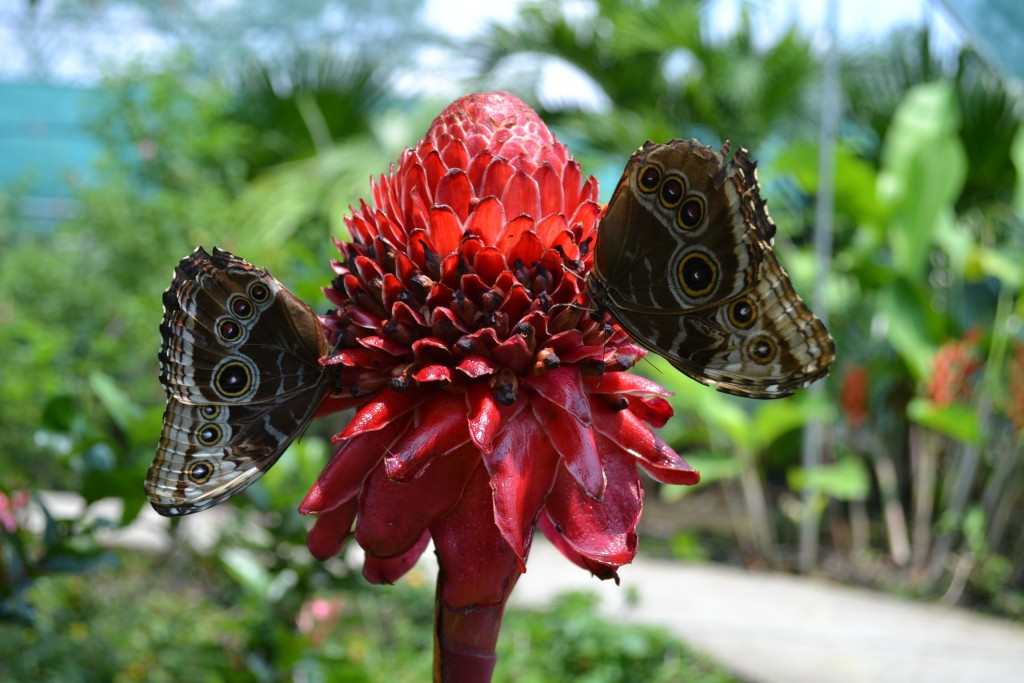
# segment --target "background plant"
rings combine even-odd
[[[0,526],[0,645],[25,657],[0,656],[24,668],[0,676],[72,681],[91,670],[112,681],[142,667],[170,678],[186,654],[174,648],[159,662],[144,658],[174,630],[213,680],[272,680],[286,671],[373,681],[374,647],[392,643],[417,673],[430,658],[413,621],[431,610],[414,588],[368,597],[343,560],[319,565],[304,550],[305,524],[293,510],[324,462],[331,425],[317,425],[261,482],[236,500],[209,545],[194,547],[172,528],[173,551],[147,560],[108,547],[109,532],[133,521],[143,506],[141,483],[158,431],[164,396],[155,379],[159,301],[175,262],[196,245],[219,245],[260,263],[318,310],[343,212],[440,108],[404,87],[398,60],[371,49],[337,52],[325,40],[285,41],[271,55],[243,49],[226,62],[215,56],[208,41],[154,64],[113,74],[99,88],[88,118],[104,153],[89,183],[74,187],[77,213],[54,224],[35,224],[20,211],[24,185],[3,187],[0,203],[0,495],[34,501]],[[821,403],[803,395],[772,404],[735,400],[690,383],[653,358],[641,368],[675,390],[677,416],[662,434],[702,471],[704,483],[692,492],[664,488],[658,505],[650,496],[645,548],[760,567],[794,567],[801,519],[820,518],[822,550],[814,572],[1015,616],[1024,615],[1024,541],[1013,527],[1024,503],[1021,455],[1024,424],[1024,270],[1024,139],[1019,82],[992,68],[970,47],[940,53],[927,32],[901,31],[884,41],[842,50],[843,113],[836,150],[834,261],[829,273],[828,314],[839,357]],[[819,63],[808,39],[796,30],[760,42],[749,18],[724,38],[708,36],[701,3],[599,1],[582,15],[552,1],[525,4],[517,21],[470,38],[449,54],[474,70],[458,89],[510,87],[531,101],[610,194],[628,154],[647,138],[696,137],[714,145],[728,138],[752,150],[779,232],[777,251],[801,292],[808,293],[816,270],[810,243],[817,179]],[[501,654],[507,671],[559,680],[597,669],[596,650],[619,671],[649,664],[662,677],[675,673],[675,647],[651,631],[621,642],[595,622],[593,608],[571,599],[543,617],[511,617],[508,643],[568,642],[545,661],[520,662],[514,647]],[[826,422],[824,465],[811,471],[800,468],[801,428],[811,418]],[[552,63],[573,71],[590,89],[590,98],[556,98],[541,86]],[[453,44],[385,15],[396,43],[445,51]],[[87,508],[69,519],[41,509],[39,490],[75,491]],[[331,627],[299,624],[315,600]],[[114,607],[122,600],[156,616],[146,621]],[[182,595],[194,597],[205,618],[179,610]],[[28,525],[28,509],[40,510],[40,522]],[[419,6],[397,3],[414,19]]]

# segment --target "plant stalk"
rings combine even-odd
[[[438,576],[435,604],[433,683],[490,683],[497,660],[496,647],[506,603],[519,575],[510,580],[503,600],[499,603],[461,608],[455,608],[444,603],[443,596],[445,583],[448,579],[447,572],[440,566]]]

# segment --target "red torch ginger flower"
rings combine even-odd
[[[665,390],[651,381],[625,372],[644,354],[616,327],[588,314],[583,277],[601,211],[594,178],[582,179],[580,168],[530,108],[508,93],[467,96],[447,107],[415,149],[406,150],[389,174],[372,183],[372,205],[363,202],[346,221],[352,242],[336,243],[343,257],[332,264],[337,275],[326,295],[339,308],[322,319],[336,351],[321,362],[338,366],[345,397],[328,398],[321,412],[358,402],[356,415],[336,439],[337,451],[301,505],[301,512],[319,515],[307,541],[316,558],[329,558],[352,534],[366,553],[364,574],[371,582],[393,582],[408,570],[432,539],[439,562],[436,628],[435,679],[469,681],[490,680],[503,606],[525,566],[535,526],[571,561],[602,578],[616,578],[616,569],[634,558],[643,493],[638,466],[663,483],[694,484],[699,475],[651,431],[672,417]]]

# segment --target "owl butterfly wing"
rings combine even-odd
[[[268,273],[225,251],[214,248],[212,256],[200,246],[176,267],[173,282],[163,296],[165,315],[160,329],[163,341],[159,356],[161,363],[160,379],[170,395],[186,403],[243,403],[280,400],[282,396],[301,390],[321,376],[322,369],[317,360],[327,352],[327,342],[315,313]]]
[[[648,143],[632,157],[601,222],[589,287],[593,298],[641,345],[657,353],[692,378],[726,392],[756,398],[777,398],[826,375],[834,354],[834,345],[823,325],[796,294],[770,247],[776,230],[760,194],[754,164],[742,148],[729,160],[727,144],[719,154],[693,140],[675,140],[663,145]]]
[[[160,378],[168,394],[162,435],[146,481],[146,492],[156,511],[169,516],[188,514],[210,507],[250,485],[271,466],[311,419],[329,383],[317,359],[327,352],[327,341],[315,313],[266,272],[225,251],[214,249],[212,256],[200,247],[177,266],[172,284],[164,295]]]
[[[156,456],[146,479],[146,492],[155,510],[165,516],[178,516],[202,511],[227,499],[251,485],[278,460],[288,446],[309,423],[324,392],[324,386],[315,385],[280,403],[267,402],[240,405],[218,404],[187,404],[169,396]]]
[[[768,251],[762,261],[757,279],[752,289],[729,301],[681,317],[682,331],[675,341],[674,350],[662,354],[672,365],[692,378],[725,392],[752,398],[781,398],[826,376],[834,356],[834,344],[823,322],[810,311],[793,289],[789,279],[772,252]]]
[[[774,236],[774,227],[760,201],[760,211],[751,211],[757,205],[746,191],[746,171],[734,162],[725,163],[728,146],[718,153],[694,140],[673,140],[665,144],[647,143],[632,156],[601,220],[595,250],[592,278],[614,299],[609,307],[614,315],[622,306],[655,311],[691,310],[733,298],[751,287],[764,250],[759,243]],[[746,156],[742,150],[735,157]]]

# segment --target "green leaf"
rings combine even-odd
[[[688,413],[694,415],[702,421],[711,429],[739,446],[748,447],[753,445],[749,438],[749,415],[734,398],[699,383],[674,369],[668,362],[650,353],[645,360],[644,374],[675,394],[670,400],[677,413]],[[649,370],[652,365],[655,371]]]
[[[886,218],[885,207],[876,197],[878,182],[877,173],[873,165],[858,154],[849,144],[839,141],[835,149],[835,171],[834,176],[835,210],[838,215],[856,217],[858,222],[881,222]],[[772,167],[777,174],[787,174],[793,177],[805,193],[812,195],[817,194],[819,186],[818,165],[819,147],[811,142],[798,142],[790,145],[774,160]]]
[[[886,337],[919,382],[928,377],[930,373],[937,347],[931,340],[929,333],[933,324],[928,315],[935,316],[926,295],[918,288],[901,279],[897,279],[879,292],[878,303],[879,311],[884,317],[886,324]]]
[[[870,476],[864,464],[859,458],[849,456],[840,459],[834,463],[811,468],[793,468],[786,474],[790,488],[799,491],[817,491],[837,500],[850,501],[864,501],[870,493]]]
[[[43,427],[55,432],[66,433],[71,430],[74,413],[74,406],[71,397],[65,394],[60,394],[50,398],[46,403],[43,410],[41,422]]]
[[[964,252],[970,256],[965,270],[968,276],[977,279],[987,276],[997,278],[1007,287],[1011,289],[1019,289],[1024,283],[1024,271],[1019,260],[1019,253],[1013,252],[1009,253],[980,246],[973,246]]]
[[[90,387],[114,422],[122,431],[129,431],[132,423],[141,416],[141,409],[123,393],[109,376],[101,372],[96,371],[89,374],[89,381]]]
[[[698,562],[707,561],[709,558],[708,554],[701,546],[699,537],[696,533],[690,532],[682,532],[674,535],[668,541],[669,548],[674,558],[685,561]]]
[[[1009,152],[1014,165],[1016,169],[1016,187],[1014,197],[1014,207],[1016,212],[1019,217],[1024,217],[1024,126],[1019,126],[1014,138]]]
[[[961,192],[967,172],[967,157],[958,136],[959,116],[952,83],[937,82],[916,86],[908,91],[896,112],[886,138],[882,154],[882,170],[879,175],[879,196],[894,208],[893,221],[888,234],[895,270],[912,279],[919,279],[924,271],[929,253],[934,244],[936,225],[941,216],[950,221],[954,202]]]
[[[260,562],[257,556],[253,553],[240,548],[235,547],[225,549],[220,551],[218,557],[236,581],[252,594],[265,596],[270,588],[273,578],[270,573]]]
[[[964,404],[955,402],[948,405],[940,405],[930,400],[922,398],[915,398],[907,405],[907,415],[914,422],[968,444],[979,445],[981,441],[981,432],[977,415],[972,407]]]
[[[753,418],[752,431],[757,450],[763,449],[788,432],[801,426],[814,419],[829,422],[836,416],[833,406],[817,397],[804,393],[790,398],[759,404]]]
[[[706,452],[688,453],[683,454],[684,460],[700,473],[700,484],[704,485],[719,481],[738,477],[742,470],[741,462],[727,454]],[[685,491],[685,487],[667,487],[662,490],[672,490],[681,489]]]

